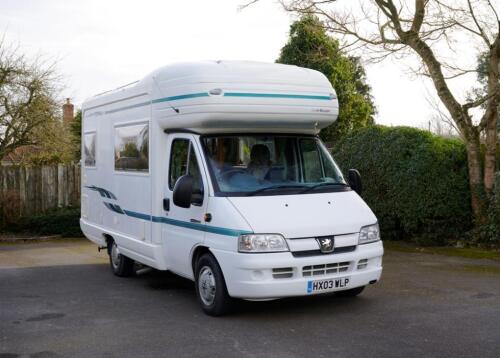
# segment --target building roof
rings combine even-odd
[[[12,151],[2,158],[1,163],[3,165],[19,165],[30,155],[35,154],[40,152],[41,150],[40,148],[34,145],[27,145],[16,148]]]

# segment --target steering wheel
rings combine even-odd
[[[220,179],[227,180],[231,177],[239,173],[243,174],[247,174],[247,171],[244,169],[237,168],[235,169],[231,169],[219,175]]]

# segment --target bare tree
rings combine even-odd
[[[36,144],[36,137],[33,133],[49,120],[55,118],[58,108],[55,95],[57,79],[54,74],[53,66],[45,66],[38,61],[28,61],[17,49],[6,45],[4,40],[0,38],[0,159],[20,146],[32,144]]]
[[[427,129],[436,134],[442,136],[451,138],[452,137],[457,137],[460,132],[455,123],[444,106],[441,101],[432,94],[428,92],[426,95],[426,99],[429,106],[433,109],[433,113],[427,123],[427,128],[422,129]]]
[[[414,68],[415,73],[429,78],[432,82],[439,98],[466,144],[473,211],[477,223],[484,223],[487,219],[487,204],[493,190],[494,182],[498,111],[500,100],[499,63],[500,53],[500,22],[496,0],[360,0],[357,4],[353,1],[329,0],[280,0],[286,10],[298,14],[315,14],[322,20],[326,30],[342,39],[345,50],[354,52],[371,61],[380,61],[390,56],[401,58],[412,55],[417,59],[417,64]],[[458,92],[450,82],[459,77],[474,74],[477,70],[476,66],[464,67],[463,58],[472,53],[477,59],[482,53],[487,55],[487,92],[482,96],[472,100],[462,99]],[[480,149],[480,137],[484,133],[486,150],[483,161]],[[476,119],[472,113],[482,109],[480,117]],[[473,87],[476,81],[471,81],[470,93],[475,92]]]

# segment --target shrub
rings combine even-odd
[[[8,190],[4,192],[0,192],[0,229],[2,229],[12,225],[18,221],[20,216],[20,198],[18,190]]]
[[[59,209],[35,216],[27,217],[22,218],[13,229],[13,231],[22,232],[29,232],[30,234],[45,235],[61,235],[67,237],[78,237],[83,235],[80,229],[79,221],[80,215],[80,208],[65,208],[63,209]]]
[[[399,240],[403,239],[412,240],[422,244],[445,244],[462,237],[472,227],[469,189],[465,147],[461,141],[439,137],[418,129],[406,127],[369,126],[353,132],[334,146],[333,155],[343,169],[354,168],[358,169],[362,175],[364,188],[363,197],[377,216],[381,227],[383,238]]]

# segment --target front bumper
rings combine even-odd
[[[382,241],[368,244],[358,245],[354,251],[348,253],[330,254],[306,257],[294,257],[290,252],[250,254],[219,250],[212,250],[222,269],[229,295],[233,297],[248,299],[268,299],[295,296],[312,295],[306,291],[309,280],[333,279],[343,277],[350,277],[349,286],[337,289],[338,290],[349,289],[367,285],[372,282],[379,280],[382,272],[382,262],[383,248]],[[283,272],[286,267],[288,275],[277,275],[277,273]],[[304,272],[315,271],[309,276],[304,276]],[[343,271],[334,269],[343,267]],[[321,267],[326,267],[323,273]],[[329,266],[334,268],[328,270]]]

